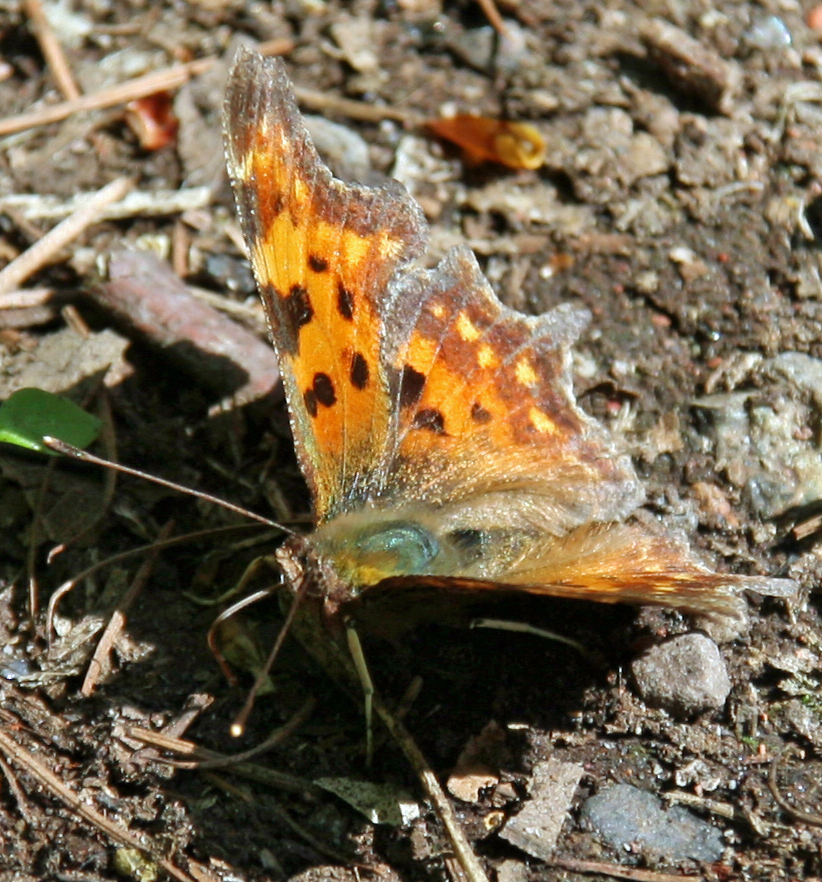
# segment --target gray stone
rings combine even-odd
[[[315,115],[306,115],[304,120],[315,146],[336,175],[346,181],[352,181],[370,183],[373,175],[367,143],[363,138],[351,128]]]
[[[822,497],[822,457],[819,452],[816,430],[822,411],[822,359],[796,352],[785,352],[772,359],[744,361],[720,380],[729,391],[706,396],[693,403],[703,412],[706,434],[713,444],[718,472],[725,471],[730,482],[743,489],[749,503],[763,519],[773,518],[788,508],[807,504]]]
[[[626,784],[619,784],[593,796],[586,801],[581,810],[581,821],[585,827],[592,830],[604,841],[620,851],[628,849],[654,862],[676,863],[685,860],[711,862],[720,859],[724,848],[721,832],[679,805],[665,810],[657,796]]]
[[[648,650],[632,663],[632,673],[639,693],[647,704],[664,709],[677,716],[688,717],[710,709],[717,709],[723,706],[732,687],[723,657],[714,641],[702,634],[692,633],[675,637]]]

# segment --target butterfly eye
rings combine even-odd
[[[440,544],[434,536],[419,524],[405,521],[394,521],[381,524],[356,537],[361,561],[375,558],[380,561],[380,569],[393,575],[404,575],[419,574],[427,571],[431,563],[440,551]]]

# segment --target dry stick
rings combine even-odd
[[[15,116],[0,120],[0,137],[65,119],[77,112],[102,109],[130,102],[160,92],[176,89],[193,77],[200,75],[214,65],[218,59],[214,55],[187,63],[175,65],[164,70],[133,79],[95,93]],[[266,54],[273,55],[286,53],[292,49],[294,41],[283,39],[265,44]]]
[[[199,761],[207,761],[232,759],[226,755],[201,747],[188,740],[171,737],[162,733],[129,725],[125,730],[125,736],[151,747],[175,753],[179,756],[190,756],[192,761],[182,760],[166,757],[157,757],[155,761],[175,768],[188,769],[196,769]],[[291,793],[316,796],[326,794],[319,787],[309,780],[252,763],[244,762],[231,766],[231,772],[236,776]]]
[[[97,192],[83,205],[0,271],[0,295],[18,289],[24,281],[48,263],[57,252],[77,237],[89,226],[96,222],[102,209],[108,205],[121,199],[133,186],[133,182],[126,178],[117,178]]]
[[[342,98],[333,94],[316,90],[295,86],[295,93],[299,103],[310,110],[336,113],[349,118],[367,122],[378,123],[388,119],[400,122],[408,126],[418,126],[423,123],[419,117],[409,112],[385,106],[376,106],[354,100]],[[0,134],[2,134],[2,123],[0,123]]]
[[[39,547],[39,535],[42,522],[45,499],[54,472],[56,460],[52,458],[48,461],[42,481],[37,493],[33,513],[32,525],[30,532],[26,566],[29,601],[29,611],[31,626],[34,630],[39,610],[39,596],[36,572],[37,551]]]
[[[50,287],[36,287],[38,288],[14,290],[0,295],[0,311],[27,309],[40,306],[48,305],[56,290]]]
[[[484,12],[490,23],[500,36],[504,37],[508,35],[508,30],[493,0],[478,0],[478,4]]]
[[[202,760],[196,763],[194,767],[199,770],[225,768],[229,770],[236,764],[248,761],[273,749],[289,738],[292,734],[306,722],[316,708],[316,699],[310,695],[303,704],[293,716],[258,745],[240,753],[226,756]]]
[[[142,562],[131,584],[115,608],[103,633],[99,640],[87,670],[80,692],[85,697],[91,697],[103,671],[110,669],[110,655],[116,640],[122,632],[128,611],[139,595],[149,578],[159,555],[159,549],[156,549]],[[173,522],[169,521],[163,527],[158,537],[159,542],[169,538],[173,529]]]
[[[639,882],[688,882],[688,880],[703,880],[704,876],[698,875],[670,874],[622,866],[603,862],[560,858],[554,858],[549,861],[549,865],[574,872],[602,875]]]
[[[195,745],[191,742],[135,727],[126,727],[127,736],[162,749],[195,757],[196,761],[188,762],[159,757],[155,760],[176,768],[193,769],[211,774],[212,769],[225,768],[233,774],[253,781],[304,795],[309,793],[318,796],[326,793],[311,782],[248,763],[248,759],[270,750],[281,743],[303,724],[316,707],[316,700],[310,696],[299,710],[281,727],[273,732],[264,742],[249,750],[235,755],[223,755]],[[295,832],[320,853],[344,865],[351,865],[354,861],[353,857],[330,848],[307,831],[280,807],[275,806],[274,813]],[[226,789],[227,783],[218,777],[214,783]],[[262,779],[259,773],[264,773]]]
[[[446,831],[460,866],[470,882],[488,882],[488,878],[457,819],[450,801],[444,792],[436,776],[419,748],[406,728],[389,710],[376,693],[373,697],[373,708],[405,755],[416,774]]]
[[[444,828],[455,855],[469,882],[488,882],[488,878],[457,819],[450,801],[444,792],[436,776],[410,733],[375,692],[372,702],[372,709],[379,717],[400,749],[405,755]],[[317,609],[304,605],[301,609],[301,614],[295,617],[292,634],[315,660],[342,689],[357,702],[361,701],[363,687],[349,653],[335,640],[326,633]]]
[[[12,769],[4,760],[0,760],[0,767],[7,782],[10,791],[13,796],[18,809],[24,820],[31,828],[36,829],[38,825],[38,821],[31,809],[30,803],[22,789]]]
[[[171,876],[181,882],[194,882],[193,878],[165,859],[156,859],[152,854],[150,848],[128,830],[117,825],[83,801],[76,793],[65,785],[52,771],[47,768],[33,755],[20,746],[4,732],[0,730],[0,748],[11,763],[27,772],[45,789],[49,791],[73,811],[100,830],[111,839],[127,847],[134,848],[147,855]]]
[[[65,98],[72,100],[79,98],[81,93],[74,79],[60,44],[56,38],[39,0],[24,0],[24,10],[29,19],[39,46],[58,88]]]
[[[109,88],[71,100],[48,106],[19,115],[0,120],[0,137],[65,119],[77,112],[102,109],[130,102],[159,92],[172,90],[182,85],[191,78],[207,71],[216,62],[217,58],[212,56],[183,64],[175,65],[164,70],[133,79]]]
[[[101,214],[101,218],[107,220],[127,220],[136,217],[152,217],[177,214],[204,208],[212,202],[211,188],[200,186],[173,190],[158,188],[150,191],[142,190],[130,192],[121,202],[106,207]],[[89,199],[89,193],[80,191],[65,200],[53,195],[33,194],[11,194],[0,196],[0,211],[9,215],[12,221],[27,235],[33,239],[39,238],[41,231],[31,221],[60,221],[82,206]]]

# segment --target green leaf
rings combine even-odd
[[[102,426],[101,420],[86,412],[69,400],[37,388],[25,388],[13,393],[0,407],[0,441],[9,443],[29,449],[57,455],[42,443],[43,436],[52,436],[79,448],[85,448],[95,440]]]
[[[389,784],[378,784],[346,777],[322,777],[313,781],[316,785],[340,798],[373,823],[398,827],[407,825],[421,816],[420,805],[404,791]]]

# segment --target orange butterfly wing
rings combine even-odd
[[[319,159],[299,114],[282,63],[241,48],[228,85],[225,122],[227,159],[243,230],[280,363],[299,460],[314,495],[317,518],[321,521],[360,502],[366,492],[361,483],[385,448],[389,417],[389,390],[380,363],[381,299],[391,277],[424,250],[426,236],[421,211],[396,183],[377,189],[342,184]]]
[[[589,320],[588,312],[565,304],[539,317],[525,316],[501,304],[483,275],[471,251],[457,247],[434,270],[417,278],[415,295],[393,301],[389,320],[403,342],[386,354],[398,379],[396,432],[392,434],[389,470],[394,501],[404,499],[409,492],[441,504],[505,493],[510,513],[527,506],[541,510],[530,514],[549,535],[560,535],[572,526],[592,520],[623,519],[644,499],[628,458],[617,454],[602,428],[575,404],[570,367],[570,347]]]
[[[321,573],[321,556],[328,553],[340,571],[361,577],[360,586],[380,583],[375,593],[414,586],[479,591],[504,589],[612,602],[659,603],[695,611],[735,614],[740,602],[733,589],[743,587],[782,595],[796,587],[788,580],[717,575],[699,563],[682,543],[641,526],[620,524],[642,501],[643,492],[628,458],[618,454],[603,428],[578,408],[573,395],[569,351],[589,315],[566,304],[540,317],[526,317],[500,304],[469,250],[457,247],[432,271],[412,266],[427,244],[427,229],[419,207],[397,184],[373,188],[342,184],[319,159],[302,123],[282,64],[242,49],[230,79],[226,105],[227,154],[242,225],[279,357],[299,460],[314,495],[319,532],[284,552],[306,558]],[[397,560],[426,561],[432,551],[430,569],[396,570]],[[357,589],[337,586],[336,604],[350,601]],[[374,554],[366,561],[359,540],[365,537]],[[432,553],[440,544],[451,546],[451,557]],[[412,542],[403,557],[396,542]]]

